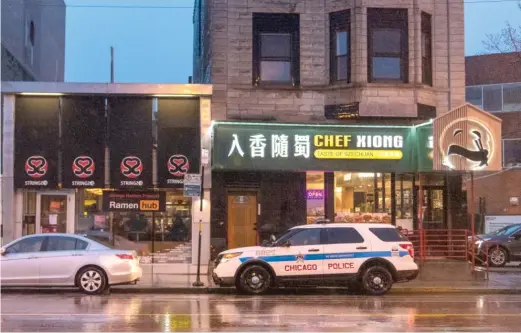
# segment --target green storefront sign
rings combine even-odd
[[[430,123],[414,126],[317,125],[305,124],[215,122],[214,126],[213,153],[213,169],[218,170],[301,171],[313,171],[394,172],[411,172],[432,170],[432,127]]]

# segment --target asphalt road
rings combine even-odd
[[[519,331],[521,326],[521,295],[486,295],[482,296],[468,295],[392,295],[381,297],[342,295],[275,295],[254,297],[230,295],[140,295],[115,294],[104,296],[86,296],[77,293],[57,294],[9,294],[2,294],[1,305],[2,331],[88,331],[92,332],[125,331],[348,331],[475,331],[491,332]]]

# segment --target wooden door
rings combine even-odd
[[[233,248],[251,246],[257,245],[257,233],[256,229],[257,215],[257,198],[255,193],[247,192],[245,193],[229,193],[227,198],[228,208],[228,213],[227,224],[228,232],[227,236],[229,249]]]

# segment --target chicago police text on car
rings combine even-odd
[[[414,279],[418,274],[418,267],[414,261],[414,252],[412,244],[393,225],[366,223],[360,224],[332,223],[326,220],[319,223],[295,227],[269,245],[231,249],[218,254],[213,272],[213,279],[216,284],[222,286],[236,286],[240,291],[252,294],[261,294],[273,287],[291,285],[295,286],[318,285],[338,286],[343,285],[353,288],[360,288],[368,294],[379,295],[389,292],[394,282],[404,282]]]

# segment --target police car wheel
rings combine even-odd
[[[364,271],[362,278],[362,282],[363,288],[365,292],[371,295],[383,295],[391,289],[393,283],[393,279],[391,273],[385,267],[379,266],[371,266]]]
[[[262,294],[266,292],[270,287],[272,279],[271,275],[264,267],[257,265],[253,265],[245,268],[240,275],[239,282],[238,286],[240,291],[250,294]]]

